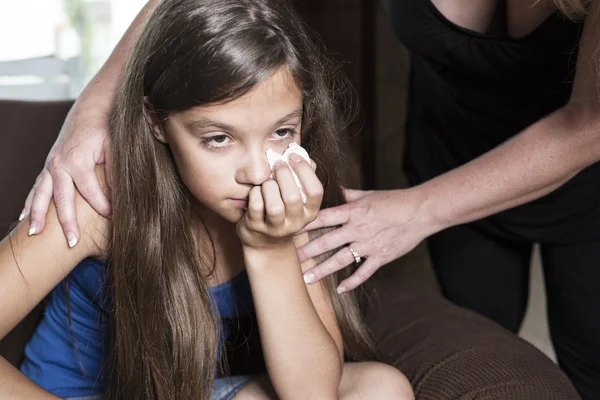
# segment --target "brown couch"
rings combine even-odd
[[[367,304],[366,315],[380,351],[387,361],[396,366],[406,374],[412,383],[417,399],[428,400],[508,399],[513,400],[562,400],[579,398],[568,380],[555,364],[532,346],[487,319],[453,305],[442,298],[432,280],[427,278],[426,273],[412,264],[421,248],[393,265],[383,268],[372,280],[377,289],[376,296]],[[43,103],[0,101],[0,225],[2,237],[19,216],[26,196],[43,164],[46,155],[70,106],[71,102]],[[40,318],[43,306],[39,307],[0,343],[0,354],[17,366],[21,361],[23,348]]]

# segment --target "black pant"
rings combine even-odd
[[[474,310],[492,319],[513,332],[517,332],[523,320],[527,304],[532,243],[516,242],[503,238],[498,238],[468,224],[448,229],[429,238],[428,243],[433,264],[445,296],[458,305]],[[580,243],[558,244],[540,243],[546,291],[550,333],[559,364],[569,377],[584,400],[600,400],[600,240]]]

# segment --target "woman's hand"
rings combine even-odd
[[[376,191],[344,190],[348,203],[337,207],[321,210],[316,220],[307,226],[303,231],[343,225],[337,229],[321,236],[298,249],[298,257],[301,262],[340,247],[346,246],[320,264],[305,272],[305,282],[315,282],[355,262],[355,257],[349,247],[365,260],[352,276],[340,283],[337,292],[352,290],[364,282],[382,266],[406,254],[424,239],[437,230],[426,219],[422,210],[423,200],[417,188],[403,190],[385,191]]]
[[[281,162],[274,167],[275,179],[269,179],[262,184],[251,189],[248,201],[247,212],[237,225],[237,232],[244,247],[258,249],[269,249],[283,243],[292,243],[293,235],[315,219],[320,208],[323,194],[323,187],[316,175],[312,166],[301,157],[296,155],[290,155],[291,166]],[[297,187],[290,167],[293,168],[303,188],[306,198],[306,203],[303,203],[300,189]]]
[[[86,87],[69,113],[56,142],[48,155],[45,166],[28,196],[20,220],[30,215],[30,235],[40,233],[44,228],[50,200],[54,198],[61,227],[71,247],[80,239],[80,231],[75,210],[75,186],[81,194],[100,215],[109,217],[111,212],[110,203],[94,173],[95,165],[105,164],[107,180],[110,184],[109,111],[129,55],[150,15],[161,0],[149,0],[138,14],[101,69]]]
[[[98,104],[102,101],[88,97],[84,93],[69,112],[58,137],[47,158],[44,168],[38,177],[34,186],[27,197],[21,219],[28,215],[30,220],[29,235],[39,234],[44,230],[47,214],[51,199],[54,198],[59,221],[69,244],[72,248],[80,239],[80,230],[75,209],[75,196],[76,188],[81,194],[99,214],[108,217],[111,211],[110,203],[94,172],[96,165],[104,164],[108,170],[110,157],[108,141],[109,129],[108,113]],[[109,170],[106,176],[110,176]]]

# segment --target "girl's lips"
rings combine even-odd
[[[238,207],[246,209],[248,204],[248,201],[244,199],[231,199],[234,203]]]

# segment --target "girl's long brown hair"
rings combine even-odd
[[[110,277],[112,344],[107,396],[116,399],[172,399],[181,400],[210,399],[217,363],[219,317],[214,314],[207,277],[214,264],[214,254],[198,254],[197,236],[192,233],[192,221],[197,220],[192,209],[193,199],[179,177],[169,147],[154,139],[144,101],[146,95],[159,118],[165,120],[171,113],[202,105],[229,101],[243,95],[280,67],[287,66],[303,94],[303,145],[318,165],[317,173],[325,188],[323,207],[344,203],[339,177],[342,162],[339,145],[341,131],[348,121],[347,109],[348,87],[330,62],[322,57],[322,50],[287,1],[271,0],[163,0],[152,14],[131,56],[111,116],[113,168],[112,198],[113,206]],[[335,292],[336,283],[351,272],[347,270],[327,278],[326,284],[341,328],[347,355],[355,359],[372,357],[372,349],[358,309],[356,292],[338,296]],[[207,234],[201,242],[211,241]]]

